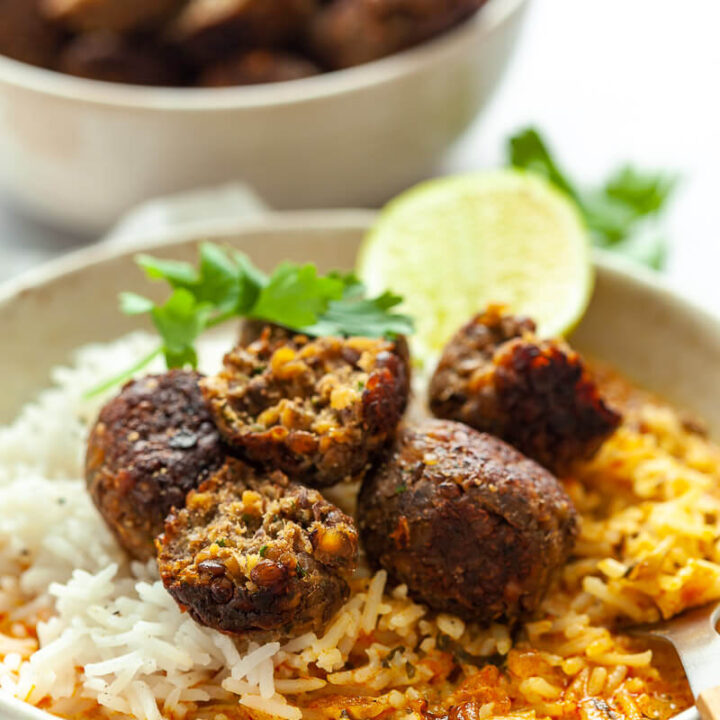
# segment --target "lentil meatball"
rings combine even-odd
[[[39,66],[48,67],[52,65],[61,40],[61,34],[41,13],[38,0],[0,0],[0,53],[16,60]]]
[[[209,66],[200,75],[199,84],[208,87],[222,87],[282,82],[320,74],[320,69],[312,62],[300,56],[285,52],[262,50],[256,50],[239,54]]]
[[[308,44],[311,52],[324,64],[333,69],[350,67],[383,57],[419,43],[450,28],[474,12],[483,4],[485,0],[337,0],[326,5],[314,17],[309,29]]]
[[[174,370],[162,375],[152,375],[127,383],[118,395],[104,406],[90,435],[86,460],[86,477],[89,491],[101,514],[123,547],[134,557],[144,560],[154,557],[154,538],[162,532],[165,518],[173,507],[183,507],[188,492],[197,486],[223,464],[225,452],[198,385],[199,375],[193,372]]]
[[[174,86],[181,83],[183,76],[181,66],[171,54],[157,45],[131,39],[119,34],[102,32],[96,32],[77,36],[66,45],[59,57],[58,67],[61,71],[71,75],[99,81],[144,85]]]
[[[393,583],[406,583],[412,596],[436,610],[453,613],[465,619],[486,623],[503,618],[510,621],[528,616],[537,608],[556,570],[566,561],[577,533],[576,512],[569,497],[552,474],[499,439],[455,422],[428,419],[418,426],[402,428],[388,460],[364,480],[359,497],[358,520],[364,548],[372,564],[386,569]]]
[[[407,402],[408,386],[405,365],[394,342],[381,339],[324,337],[315,339],[302,335],[288,335],[268,327],[258,339],[247,345],[239,345],[224,357],[224,369],[219,375],[203,379],[201,386],[216,423],[226,441],[247,460],[271,469],[280,469],[298,481],[321,487],[360,477],[393,435]]]
[[[215,62],[234,54],[240,49],[286,45],[292,38],[301,34],[306,23],[315,9],[315,0],[229,0],[225,3],[214,0],[189,0],[170,27],[168,35],[180,48],[202,64]]]
[[[278,470],[264,477],[240,461],[231,459],[217,474],[188,496],[186,508],[171,515],[166,522],[165,533],[158,541],[158,565],[164,585],[181,607],[185,608],[197,622],[227,633],[269,636],[286,636],[321,630],[340,607],[349,594],[348,580],[357,566],[358,537],[353,521],[314,490],[292,482]]]
[[[531,320],[504,315],[499,307],[491,307],[461,328],[446,346],[430,384],[429,395],[431,410],[436,416],[463,422],[475,428],[501,437],[532,458],[558,473],[565,473],[574,461],[591,457],[620,423],[620,415],[606,404],[581,357],[561,340],[539,340],[535,334],[535,325]]]
[[[121,32],[152,24],[164,18],[180,5],[181,0],[42,0],[43,10],[50,19],[64,24],[73,30],[83,32],[100,30]]]

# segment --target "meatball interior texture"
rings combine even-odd
[[[187,493],[223,465],[225,454],[219,435],[200,391],[197,373],[174,370],[162,375],[152,375],[127,383],[119,394],[104,406],[90,434],[86,459],[86,478],[89,491],[101,514],[123,547],[134,557],[145,560],[155,556],[154,540],[163,530],[165,518],[173,507],[183,507]]]
[[[430,419],[416,426],[402,428],[387,462],[365,478],[359,497],[358,515],[362,541],[370,562],[387,570],[392,582],[407,584],[411,596],[436,610],[453,613],[468,620],[486,623],[503,618],[510,621],[533,614],[558,568],[566,561],[577,533],[576,510],[555,476],[502,441],[456,422]]]
[[[407,367],[394,342],[381,339],[325,337],[314,339],[301,335],[287,336],[268,327],[258,339],[245,346],[239,345],[224,357],[224,370],[218,375],[204,379],[201,386],[217,424],[226,441],[246,459],[270,469],[281,469],[294,479],[313,486],[322,487],[360,477],[393,435],[407,403],[408,391]]]
[[[268,343],[273,346],[280,343],[291,342],[298,333],[284,326],[256,319],[246,318],[241,325],[238,345],[247,346],[263,338]],[[400,335],[394,338],[392,342],[393,346],[392,350],[398,357],[402,365],[400,369],[401,378],[404,382],[400,392],[404,394],[407,403],[411,387],[411,362],[409,345],[406,336]]]
[[[231,459],[217,474],[188,496],[186,508],[168,517],[164,534],[158,541],[158,565],[164,585],[182,608],[186,608],[197,622],[227,633],[269,637],[294,635],[309,631],[320,631],[340,607],[349,594],[348,580],[357,566],[358,539],[353,520],[323,498],[318,491],[292,482],[279,470],[264,477],[240,461]]]
[[[429,396],[431,411],[438,417],[456,420],[501,437],[529,456],[557,473],[566,473],[574,461],[590,458],[619,424],[621,416],[604,401],[594,380],[579,354],[560,340],[539,340],[535,335],[535,324],[527,319],[503,315],[499,307],[491,307],[461,328],[446,346],[430,384]]]

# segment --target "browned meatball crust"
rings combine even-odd
[[[67,44],[60,55],[58,62],[58,69],[68,74],[89,79],[108,82],[160,86],[175,86],[181,83],[183,79],[182,67],[177,58],[168,51],[158,45],[112,33],[98,32],[77,36]]]
[[[312,486],[321,487],[360,477],[393,435],[407,402],[408,385],[404,363],[397,353],[395,342],[380,339],[324,337],[314,340],[302,335],[287,336],[269,328],[258,339],[246,346],[239,345],[224,357],[224,369],[219,375],[203,379],[201,386],[217,425],[226,441],[246,459],[270,469],[281,469],[294,479]]]
[[[162,532],[165,518],[173,507],[183,507],[188,492],[197,486],[222,465],[225,455],[220,438],[198,386],[199,375],[193,372],[174,370],[162,375],[152,375],[127,383],[118,395],[104,406],[89,437],[86,461],[86,477],[89,491],[101,514],[123,547],[134,557],[145,560],[155,556],[154,538]]]
[[[534,334],[535,326],[532,320],[503,315],[500,308],[491,307],[461,328],[446,346],[430,384],[429,397],[431,410],[436,416],[461,421],[477,429],[497,435],[555,472],[565,473],[574,461],[591,457],[620,423],[620,415],[606,404],[581,357],[564,342],[557,340],[539,340]]]
[[[576,509],[555,476],[499,439],[454,422],[429,419],[417,426],[402,428],[389,459],[365,479],[360,492],[357,515],[364,547],[371,562],[387,570],[392,583],[406,583],[412,596],[436,610],[451,612],[465,619],[486,623],[502,618],[510,621],[530,615],[538,606],[556,570],[566,561],[577,533]]]
[[[16,60],[39,66],[48,67],[52,65],[61,39],[61,34],[41,13],[38,0],[0,0],[0,53]]]
[[[311,51],[322,63],[333,69],[350,67],[383,57],[419,43],[450,28],[474,12],[483,4],[484,0],[335,0],[324,7],[314,18],[310,26],[308,44]]]
[[[120,32],[147,26],[167,17],[172,11],[179,7],[183,0],[40,0],[44,12],[51,19],[59,22],[76,31],[84,32],[100,30]]]
[[[288,42],[300,35],[315,9],[315,0],[229,0],[223,3],[212,0],[190,0],[172,24],[167,35],[199,63],[212,63],[234,54],[239,50],[261,47],[274,47]]]
[[[358,538],[353,521],[314,490],[292,482],[279,471],[264,477],[240,461],[231,459],[217,474],[188,496],[186,508],[168,517],[164,534],[158,541],[158,565],[164,585],[181,607],[185,608],[197,622],[227,633],[285,637],[322,629],[350,594],[347,582],[357,566]]]
[[[300,56],[285,52],[264,50],[256,50],[239,54],[209,66],[200,75],[199,84],[208,87],[224,87],[282,82],[320,74],[320,68],[310,61]]]

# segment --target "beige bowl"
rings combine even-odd
[[[716,436],[720,436],[720,322],[667,290],[653,276],[598,253],[596,289],[588,311],[571,341],[580,349],[611,363],[632,379],[706,418]],[[5,340],[0,358],[0,375],[4,380],[0,401],[0,423],[10,422],[21,406],[48,385],[50,367],[69,360],[73,350],[84,343],[111,340],[137,327],[137,320],[119,315],[115,296],[124,289],[147,293],[151,288],[132,261],[136,248],[105,246],[79,251],[0,288],[0,333]],[[232,245],[250,254],[255,262],[267,269],[284,259],[316,262],[320,268],[352,268],[357,247],[374,214],[364,211],[329,211],[280,214],[245,225],[204,232],[204,238]],[[150,245],[155,253],[179,259],[194,259],[198,236],[157,237]],[[9,720],[52,720],[50,715],[17,701],[0,696],[0,717]],[[684,720],[694,720],[694,713],[683,713]]]
[[[256,190],[271,206],[280,208],[374,206],[431,172],[449,145],[465,130],[492,92],[509,58],[527,0],[490,0],[478,14],[449,33],[416,48],[362,66],[307,79],[262,86],[216,89],[137,87],[85,80],[39,69],[0,57],[0,187],[27,211],[51,223],[77,231],[100,232],[124,212],[146,198],[240,179]]]

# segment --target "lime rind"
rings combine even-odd
[[[383,210],[358,251],[357,272],[372,294],[390,288],[406,298],[401,309],[416,318],[416,350],[435,355],[458,327],[490,303],[502,303],[509,311],[533,317],[542,336],[566,335],[580,320],[590,300],[594,281],[590,237],[575,203],[539,177],[521,171],[504,170],[440,178],[423,183],[394,198]]]

